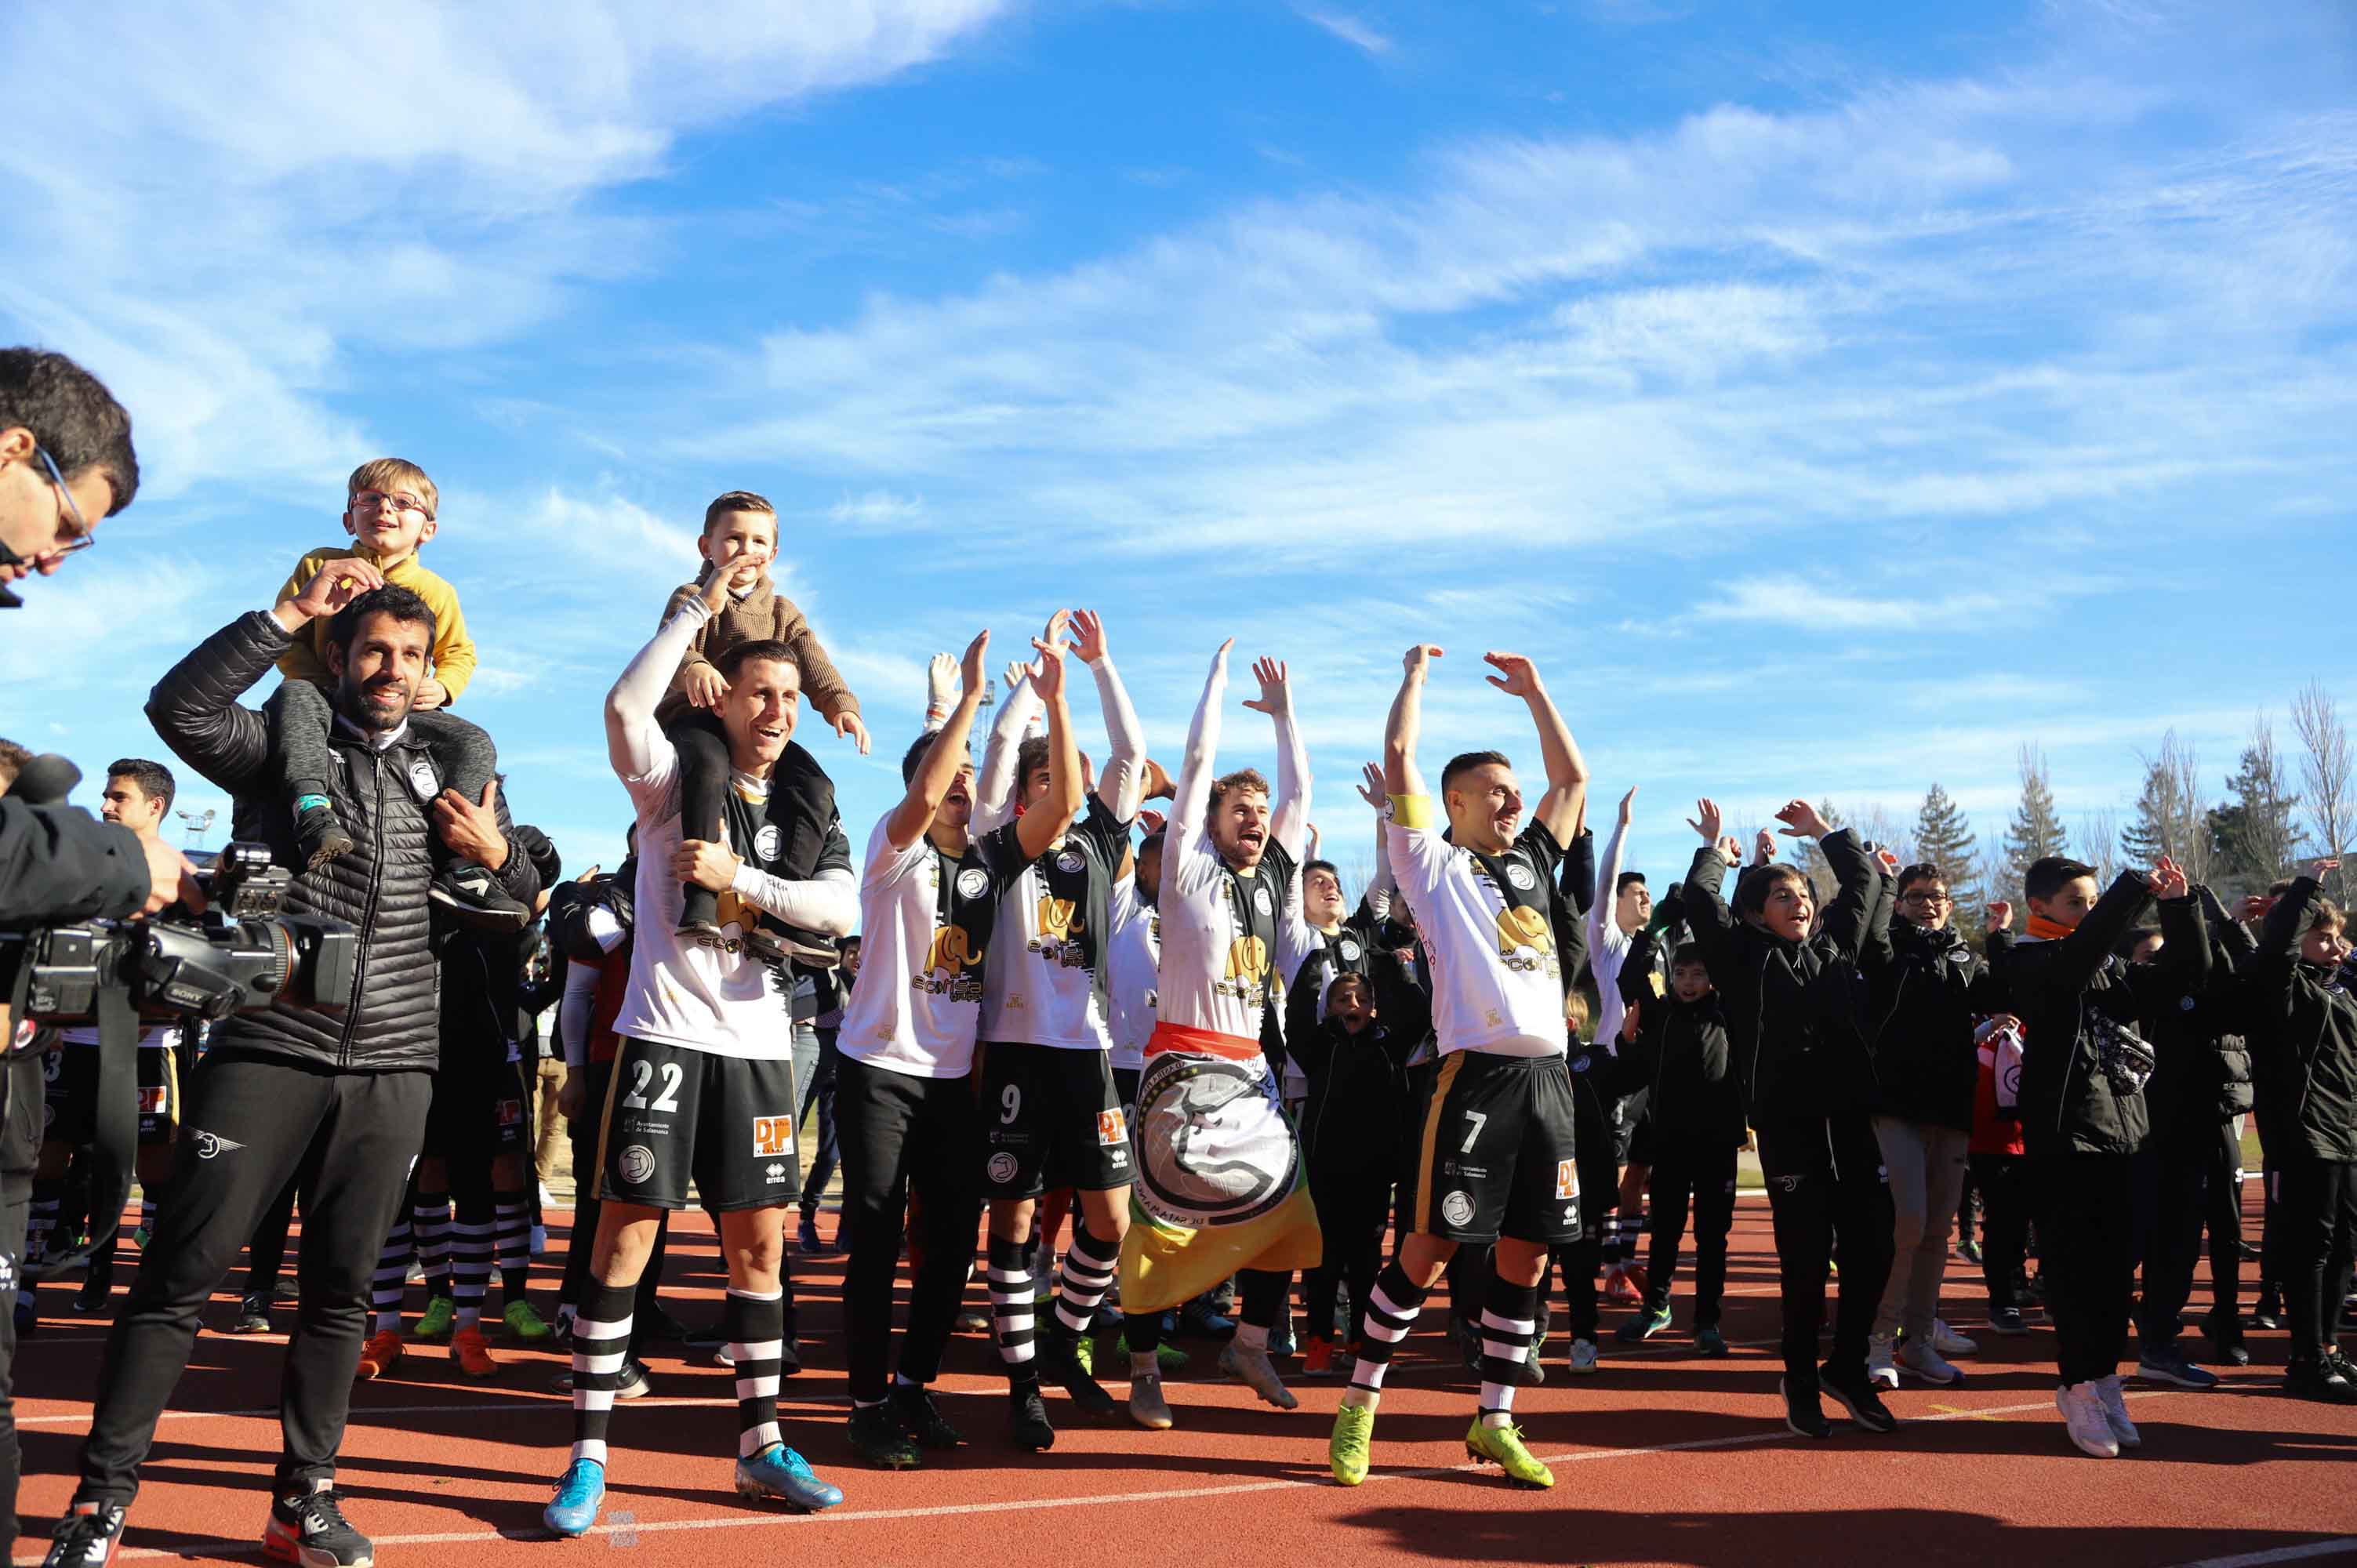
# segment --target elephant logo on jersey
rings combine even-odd
[[[962,926],[952,925],[937,929],[932,937],[925,967],[928,972],[954,977],[980,961],[983,955],[973,948],[971,934]]]
[[[1500,955],[1509,968],[1529,972],[1553,966],[1553,940],[1544,913],[1540,910],[1510,905],[1501,908],[1497,917]]]
[[[1079,928],[1077,901],[1044,894],[1039,899],[1038,906],[1038,922],[1043,942],[1064,942],[1070,940]]]
[[[1257,935],[1235,939],[1230,945],[1225,977],[1232,980],[1258,981],[1267,974],[1269,964],[1269,950],[1266,940]]]

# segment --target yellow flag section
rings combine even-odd
[[[1279,1104],[1274,1080],[1257,1041],[1160,1022],[1146,1046],[1134,1130],[1133,1213],[1120,1263],[1121,1301],[1125,1313],[1160,1312],[1199,1295],[1243,1268],[1283,1272],[1316,1267],[1322,1260],[1322,1242],[1297,1136]]]

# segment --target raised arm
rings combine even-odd
[[[1415,759],[1421,728],[1421,700],[1430,660],[1442,656],[1443,650],[1436,646],[1419,643],[1409,650],[1404,658],[1404,679],[1386,719],[1383,786],[1394,799],[1425,795],[1426,787]]]
[[[941,728],[936,732],[902,799],[887,819],[886,836],[895,851],[906,851],[927,832],[939,808],[967,761],[971,730],[989,679],[985,661],[990,633],[985,628],[971,641],[960,666],[963,686]]]
[[[1262,693],[1257,699],[1247,699],[1245,706],[1272,716],[1276,733],[1276,780],[1272,819],[1275,839],[1298,862],[1307,859],[1307,827],[1310,806],[1310,779],[1306,752],[1295,719],[1286,666],[1282,662],[1264,658],[1254,662],[1254,671]]]
[[[1009,664],[1004,675],[1009,691],[991,727],[977,779],[973,822],[977,835],[1006,822],[1011,815],[1016,785],[1013,776],[1020,744],[1039,703],[1032,666],[1018,662]]]
[[[1094,610],[1075,610],[1071,621],[1075,650],[1092,671],[1107,728],[1109,751],[1105,766],[1100,770],[1096,792],[1101,801],[1122,823],[1132,822],[1146,794],[1146,746],[1137,716],[1109,654],[1102,619]]]
[[[691,641],[716,611],[714,594],[726,595],[726,573],[715,572],[702,596],[684,601],[632,660],[608,693],[604,713],[610,760],[618,775],[627,780],[644,778],[653,771],[667,745],[653,717]]]
[[[1698,801],[1698,816],[1688,822],[1705,840],[1682,886],[1681,908],[1689,929],[1717,980],[1723,974],[1723,965],[1731,955],[1735,920],[1720,891],[1727,870],[1740,862],[1740,847],[1721,833],[1723,820],[1718,805],[1706,797]]]
[[[1168,821],[1171,843],[1202,832],[1221,728],[1221,703],[1226,685],[1228,658],[1233,639],[1222,642],[1213,658],[1201,697],[1192,719]]]
[[[1586,914],[1590,951],[1600,953],[1625,948],[1628,939],[1620,929],[1617,918],[1617,884],[1620,876],[1625,835],[1633,817],[1633,800],[1639,789],[1633,785],[1620,801],[1614,828],[1597,865],[1595,885]]]
[[[1534,816],[1561,845],[1569,843],[1583,813],[1588,777],[1583,757],[1566,722],[1545,689],[1534,662],[1523,655],[1493,651],[1483,657],[1501,673],[1488,677],[1491,685],[1527,703],[1539,736],[1548,785]]]
[[[1076,739],[1073,736],[1066,694],[1065,646],[1053,637],[1032,639],[1038,657],[1035,681],[1047,707],[1051,782],[1048,798],[1018,820],[1017,837],[1026,859],[1035,859],[1051,848],[1081,811],[1085,795]],[[1051,633],[1060,628],[1051,622]]]

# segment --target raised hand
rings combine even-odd
[[[1065,688],[1065,646],[1059,641],[1034,638],[1031,643],[1037,653],[1035,682],[1044,702],[1052,704],[1062,697]],[[1050,629],[1056,629],[1060,624],[1059,620],[1050,624]]]
[[[1900,870],[1900,864],[1898,857],[1889,850],[1878,848],[1874,851],[1874,857],[1888,875],[1895,878]],[[1765,840],[1766,835],[1763,829],[1762,837]]]
[[[1211,669],[1214,674],[1224,678],[1231,651],[1235,639],[1232,637],[1223,641],[1215,652]]]
[[[1380,813],[1385,809],[1387,796],[1382,767],[1379,763],[1370,762],[1363,765],[1362,771],[1364,782],[1356,787],[1361,799]]]
[[[729,587],[736,564],[746,553],[746,542],[733,537],[721,540],[713,548],[714,553],[707,557],[709,569],[700,583],[699,596],[709,612],[716,616],[729,601]]]
[[[296,614],[311,619],[333,616],[362,595],[386,585],[382,571],[371,563],[353,557],[326,562],[288,604]]]
[[[505,865],[510,849],[498,826],[496,804],[497,779],[486,780],[479,800],[470,800],[456,789],[445,788],[431,804],[430,811],[443,842],[457,855],[493,869]]]
[[[1147,836],[1164,832],[1167,824],[1166,814],[1158,811],[1142,807],[1137,813],[1136,822]]]
[[[1073,650],[1085,662],[1093,664],[1103,660],[1108,651],[1102,618],[1094,610],[1081,609],[1071,612],[1071,627],[1073,639]]]
[[[960,676],[963,692],[973,693],[985,690],[988,683],[986,660],[990,633],[985,628],[971,641],[960,663],[954,666]],[[951,661],[946,654],[936,654],[935,660],[936,665],[948,665]]]
[[[1619,825],[1624,829],[1631,823],[1633,803],[1638,792],[1638,786],[1632,786],[1620,800],[1618,810],[1617,820]]]
[[[1017,661],[1009,661],[1002,672],[1002,677],[1010,693],[1019,691],[1025,682],[1037,676],[1037,662]]]
[[[1688,825],[1695,830],[1706,844],[1717,845],[1722,836],[1722,815],[1718,804],[1708,797],[1697,800],[1697,817],[1688,820]]]
[[[870,748],[870,739],[862,719],[856,713],[845,712],[835,716],[830,722],[837,736],[854,740],[860,755],[868,755]]]
[[[1987,904],[1986,930],[1991,934],[2009,929],[2014,912],[2010,902],[1998,900]]]
[[[1421,680],[1428,674],[1430,661],[1443,656],[1443,650],[1437,646],[1420,643],[1411,647],[1405,655],[1404,663],[1406,673],[1411,677]]]
[[[1795,799],[1774,813],[1777,820],[1786,824],[1780,832],[1785,836],[1821,838],[1832,831],[1831,824],[1827,823],[1816,808],[1805,800]]]
[[[2271,910],[2276,900],[2265,895],[2248,895],[2241,902],[2239,908],[2239,918],[2245,922],[2255,922],[2264,918]]]
[[[1263,658],[1254,662],[1253,672],[1260,687],[1260,696],[1255,699],[1246,699],[1243,705],[1252,710],[1275,716],[1287,716],[1292,713],[1286,665],[1282,661]]]
[[[1050,616],[1041,635],[1044,639],[1062,649],[1070,650],[1066,639],[1070,632],[1073,612],[1068,608],[1060,608]]]
[[[2158,862],[2150,874],[2151,889],[2158,899],[2166,901],[2188,897],[2189,884],[2183,871],[2172,858],[2163,855]]]
[[[1484,660],[1497,669],[1501,673],[1487,677],[1489,683],[1510,695],[1521,698],[1528,698],[1538,694],[1542,688],[1534,663],[1527,657],[1512,652],[1490,651],[1484,654]]]
[[[1767,865],[1773,860],[1778,848],[1773,832],[1763,827],[1757,831],[1754,844],[1754,865]]]
[[[2340,869],[2341,862],[2337,857],[2329,856],[2317,859],[2309,865],[2309,876],[2320,884],[2330,874]]]
[[[929,715],[944,716],[953,702],[959,673],[959,660],[947,652],[936,651],[928,661],[927,681]]]
[[[1739,842],[1731,835],[1726,835],[1718,839],[1715,846],[1730,866],[1739,866],[1741,863],[1741,847]]]

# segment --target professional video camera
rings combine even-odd
[[[24,937],[25,1015],[44,1022],[71,1022],[94,1017],[101,993],[120,986],[143,1018],[190,1016],[215,1021],[285,1001],[307,1007],[339,1010],[352,993],[361,949],[358,930],[347,923],[317,916],[285,913],[281,906],[293,875],[273,864],[265,845],[232,842],[198,879],[209,899],[200,919],[157,918],[135,923],[103,921],[48,928]]]

